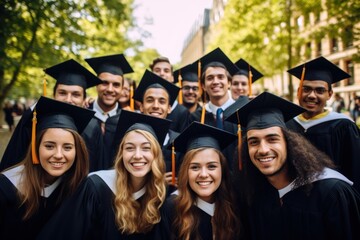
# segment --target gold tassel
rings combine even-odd
[[[172,185],[175,185],[175,148],[173,143],[172,148],[171,158],[172,162]]]
[[[131,111],[134,111],[135,107],[134,109],[134,101],[133,97],[134,93],[134,89],[133,82],[130,87],[130,107]]]
[[[33,113],[32,126],[32,131],[31,144],[31,148],[32,160],[33,164],[38,164],[40,163],[36,153],[36,132],[37,118],[36,116],[37,114],[35,109]]]
[[[302,91],[304,78],[305,74],[305,64],[303,67],[300,81],[298,95],[298,99],[300,99],[302,95]]]
[[[46,90],[47,88],[47,81],[45,77],[44,76],[43,83],[43,96],[45,96],[46,98],[47,94]]]
[[[242,138],[241,127],[238,113],[237,111],[238,127],[238,133],[237,131],[238,139],[238,154],[239,170],[241,171],[243,167],[243,165],[241,159],[241,152]]]
[[[249,66],[249,84],[248,82],[249,88],[249,96],[252,96],[252,80],[253,76],[250,65]]]
[[[178,97],[178,102],[179,104],[183,104],[182,88],[182,78],[180,70],[179,71],[178,80],[180,89]]]

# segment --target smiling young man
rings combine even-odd
[[[302,134],[320,150],[327,154],[339,168],[339,171],[354,182],[355,188],[360,192],[360,130],[350,118],[343,114],[325,109],[327,101],[333,96],[332,84],[350,77],[351,76],[323,57],[319,57],[287,71],[300,79],[305,66],[303,81],[299,82],[301,86],[298,90],[298,95],[299,105],[307,110],[287,123],[288,128]]]
[[[305,110],[302,108],[270,93],[264,92],[239,109],[233,114],[240,116],[240,122],[246,133],[241,150],[244,167],[243,171],[238,174],[242,177],[241,182],[235,182],[242,187],[238,191],[243,191],[243,195],[248,208],[247,218],[252,239],[358,239],[360,235],[359,227],[360,219],[359,209],[360,197],[352,186],[352,182],[334,169],[334,164],[324,153],[318,150],[307,140],[302,136],[287,129],[284,123]]]

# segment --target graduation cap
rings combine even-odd
[[[48,98],[42,96],[37,103],[33,111],[32,128],[32,158],[34,164],[39,164],[39,160],[37,159],[35,145],[36,138],[36,134],[45,129],[52,128],[60,128],[71,129],[76,131],[81,134],[93,116],[94,116],[95,112],[84,108],[73,105]]]
[[[174,83],[179,83],[180,88],[178,102],[179,100],[179,104],[182,104],[182,81],[197,82],[198,82],[197,67],[197,65],[195,64],[190,64],[186,66],[175,71],[174,71],[173,75],[174,79]]]
[[[157,75],[148,70],[145,70],[145,72],[136,90],[135,90],[133,98],[138,101],[143,102],[143,98],[145,93],[147,89],[152,88],[161,88],[166,90],[169,95],[169,105],[172,105],[176,99],[180,88]]]
[[[122,76],[127,73],[132,73],[133,71],[132,67],[130,65],[123,54],[116,54],[114,55],[109,55],[100,57],[90,58],[85,59],[85,60],[94,70],[98,75],[104,72],[107,72],[115,75],[119,75]]]
[[[247,131],[253,129],[261,129],[268,128],[273,126],[286,127],[285,122],[289,121],[289,120],[305,111],[305,109],[289,101],[268,92],[263,92],[252,100],[247,103],[225,119],[227,121],[233,122],[234,124],[240,123],[242,127],[246,128]]]
[[[235,62],[235,64],[239,69],[239,71],[232,75],[243,75],[247,77],[249,82],[248,81],[249,89],[249,95],[252,95],[251,87],[254,82],[260,78],[263,77],[263,74],[261,73],[255,68],[246,61],[242,58]]]
[[[162,146],[168,132],[170,125],[172,121],[167,119],[163,119],[143,114],[135,112],[125,110],[121,110],[116,130],[114,142],[114,146],[118,146],[126,133],[132,130],[138,129],[147,131],[153,135],[158,141],[161,147]]]
[[[175,183],[175,160],[174,155],[175,151],[185,153],[190,150],[194,149],[203,148],[213,148],[221,151],[229,145],[236,140],[236,135],[231,133],[212,126],[200,123],[201,122],[194,121],[173,141],[172,146],[172,171],[173,183]]]
[[[80,86],[85,89],[95,86],[103,82],[84,67],[76,61],[72,59],[66,61],[48,68],[44,69],[44,72],[56,79],[58,84],[71,85],[76,85]]]
[[[288,71],[290,74],[300,79],[300,84],[299,89],[301,94],[303,82],[305,80],[314,81],[318,80],[327,82],[330,85],[337,82],[350,77],[350,75],[328,60],[321,56],[317,58],[307,62],[289,70]]]

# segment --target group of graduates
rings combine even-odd
[[[191,64],[174,71],[168,59],[163,57],[155,58],[135,89],[133,84],[125,83],[124,75],[133,71],[123,54],[119,54],[85,59],[97,75],[72,59],[45,69],[45,73],[56,80],[52,99],[42,96],[35,105],[24,113],[11,138],[0,163],[0,239],[270,239],[360,239],[360,130],[350,118],[340,113],[328,111],[325,107],[332,94],[332,84],[350,76],[322,56],[287,71],[300,80],[298,91],[299,105],[267,92],[252,96],[252,83],[263,75],[243,59],[233,63],[218,47]],[[98,98],[93,101],[86,101],[86,88],[97,87]],[[129,104],[120,104],[119,99],[126,85]]]

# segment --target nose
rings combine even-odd
[[[65,100],[66,102],[71,104],[72,102],[72,97],[71,93],[68,93]]]
[[[259,145],[258,152],[259,154],[266,155],[269,151],[270,150],[268,144],[266,143],[267,142],[261,141]]]
[[[56,151],[54,154],[54,158],[59,159],[61,159],[63,156],[62,150],[59,146],[58,148],[57,146]]]
[[[159,102],[156,100],[155,99],[153,106],[153,108],[157,108],[155,109],[159,108]]]
[[[202,167],[200,170],[199,176],[203,178],[206,178],[208,176],[208,172],[206,168],[207,167]]]
[[[110,83],[108,85],[107,91],[113,91],[113,85],[114,84]]]
[[[134,159],[140,159],[142,155],[141,153],[141,149],[140,148],[136,148],[134,155]]]
[[[315,98],[316,98],[315,90],[314,89],[312,90],[311,91],[308,95],[308,97]]]

